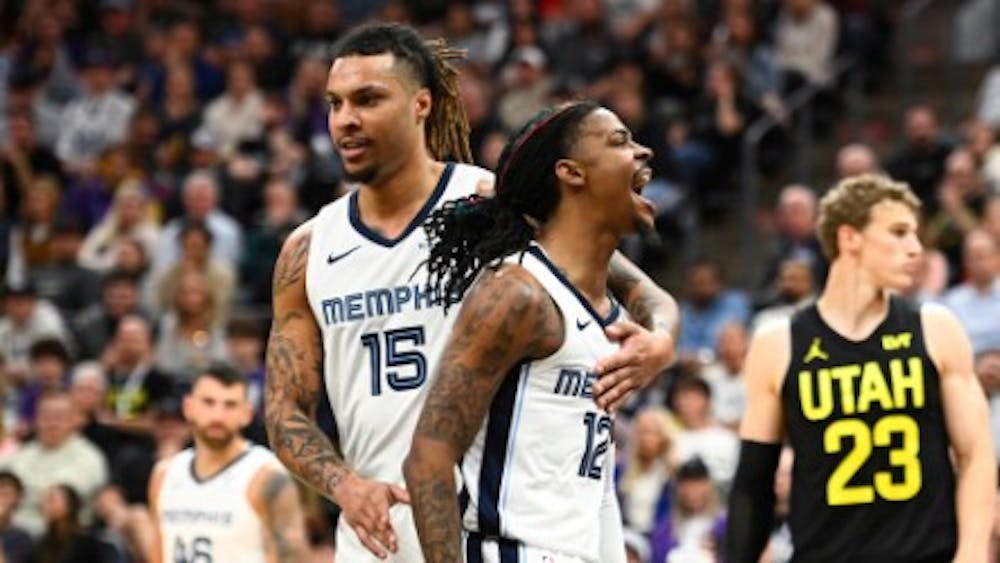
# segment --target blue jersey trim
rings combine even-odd
[[[518,379],[518,389],[511,431],[508,441],[507,452],[505,463],[505,467],[511,467],[513,458],[515,451],[516,439],[524,403],[527,392],[526,382],[530,371],[530,363],[525,363],[520,367]],[[501,486],[501,499],[500,510],[503,511],[506,507],[508,503],[510,488],[506,486]],[[500,531],[501,535],[506,535],[507,530],[501,527]]]
[[[499,508],[500,493],[506,467],[508,443],[511,432],[514,407],[520,380],[519,375],[520,365],[509,372],[495,394],[489,412],[479,480],[478,507],[478,532],[487,537],[496,537],[500,535],[501,519]]]
[[[469,533],[466,538],[465,546],[466,558],[466,563],[483,563],[482,542],[482,537],[477,534]]]
[[[607,316],[603,317],[595,310],[591,304],[579,291],[564,275],[537,244],[531,244],[527,250],[529,252],[542,262],[565,287],[570,290],[580,303],[602,327],[606,327],[613,323],[618,319],[620,312],[620,305],[609,292],[609,297],[612,306]]]
[[[407,237],[413,230],[422,225],[445,191],[455,167],[453,162],[447,162],[443,171],[433,192],[415,217],[399,236],[393,239],[389,239],[366,226],[361,220],[358,205],[358,190],[349,195],[349,221],[353,228],[362,236],[374,243],[386,247],[392,247]]]

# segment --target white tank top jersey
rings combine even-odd
[[[469,165],[448,162],[432,195],[410,225],[393,241],[367,228],[359,219],[357,191],[326,205],[314,218],[306,274],[306,292],[323,340],[325,385],[338,429],[341,449],[348,464],[364,477],[403,485],[402,468],[436,363],[457,316],[457,306],[444,315],[442,306],[434,304],[426,288],[428,245],[422,226],[429,214],[446,202],[475,193],[477,183],[493,176],[489,171]]]
[[[206,479],[199,479],[194,473],[194,450],[189,448],[175,455],[170,461],[162,482],[157,501],[157,508],[162,542],[162,559],[165,563],[184,562],[239,561],[243,563],[265,562],[266,558],[263,536],[263,522],[249,500],[247,493],[250,482],[261,468],[270,467],[280,471],[286,471],[275,456],[265,448],[253,445],[221,470]]]
[[[508,263],[519,263],[542,284],[562,313],[565,330],[563,345],[551,356],[516,366],[498,388],[487,418],[461,464],[464,488],[460,495],[467,562],[494,560],[483,545],[494,542],[499,546],[498,562],[526,561],[524,554],[537,547],[586,562],[601,562],[601,511],[603,503],[613,498],[614,459],[611,415],[597,406],[593,399],[594,367],[598,360],[616,351],[619,345],[607,339],[603,329],[624,314],[616,302],[609,315],[603,319],[546,256],[542,248],[534,243],[525,253],[507,258]]]

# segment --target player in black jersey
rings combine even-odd
[[[984,397],[973,371],[971,345],[953,314],[939,306],[917,306],[891,295],[911,282],[922,250],[917,234],[919,202],[907,186],[881,176],[865,175],[843,180],[821,200],[818,236],[832,265],[826,285],[816,304],[796,313],[790,321],[761,328],[753,338],[746,363],[750,402],[740,430],[742,441],[740,464],[731,495],[726,551],[728,563],[757,561],[770,533],[774,500],[772,483],[782,441],[786,436],[795,451],[790,522],[795,561],[978,561],[986,562],[996,486],[996,473]]]

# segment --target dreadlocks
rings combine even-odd
[[[504,257],[527,248],[535,233],[535,225],[545,224],[559,203],[560,192],[555,172],[555,163],[566,156],[576,139],[580,122],[600,106],[596,102],[584,101],[548,109],[537,115],[507,143],[499,159],[495,198],[484,198],[476,195],[449,202],[430,215],[424,226],[431,247],[428,262],[428,284],[432,294],[440,296],[446,308],[459,301],[483,268],[497,268]]]
[[[392,52],[398,62],[406,66],[420,85],[430,91],[433,103],[425,128],[425,140],[432,157],[438,160],[454,160],[467,163],[473,162],[469,141],[470,127],[459,92],[458,74],[451,62],[464,58],[464,51],[449,48],[443,38],[427,42],[422,40],[415,30],[407,26],[396,24],[373,23],[356,28],[339,40],[333,48],[333,59],[354,55],[369,56]]]

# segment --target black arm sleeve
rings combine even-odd
[[[781,445],[742,440],[739,464],[730,496],[725,544],[725,562],[730,563],[757,563],[762,552],[765,548],[771,532],[774,516],[775,497],[774,488],[774,476],[780,457]]]

